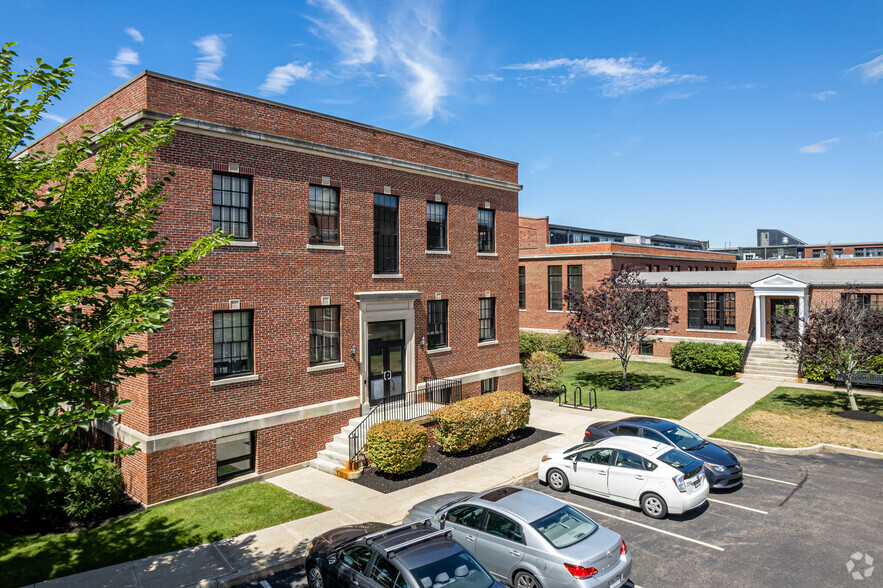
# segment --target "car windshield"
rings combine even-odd
[[[462,550],[455,554],[441,559],[434,562],[411,570],[419,586],[430,586],[441,585],[459,588],[489,588],[494,585],[494,581],[481,565],[466,551]]]
[[[563,454],[568,454],[585,450],[590,448],[594,446],[602,440],[600,439],[595,440],[570,447],[564,450]]]
[[[676,449],[671,449],[659,457],[657,459],[679,470],[684,471],[691,469],[690,467],[696,460],[688,455]]]
[[[705,440],[688,430],[678,425],[674,425],[661,433],[679,448],[688,451],[699,448],[707,443]]]
[[[556,548],[566,548],[580,541],[594,533],[599,526],[584,514],[568,505],[531,523],[531,526],[539,532]]]

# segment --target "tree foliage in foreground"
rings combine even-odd
[[[883,355],[883,311],[863,302],[863,296],[851,288],[841,298],[839,304],[820,309],[810,311],[806,321],[795,317],[784,324],[783,337],[786,348],[796,357],[801,366],[808,364],[843,377],[850,409],[858,410],[853,390],[853,380],[857,372],[866,371],[875,363],[878,356]]]
[[[672,315],[667,284],[664,279],[660,285],[650,285],[640,277],[640,271],[634,267],[623,267],[613,271],[593,287],[583,292],[570,289],[565,294],[569,312],[567,327],[572,335],[579,337],[591,346],[611,351],[620,359],[622,367],[622,388],[628,388],[627,368],[631,357],[639,352],[642,343],[652,342],[660,328],[666,328],[670,323],[677,322],[677,316]]]
[[[174,119],[147,127],[124,128],[118,123],[99,133],[83,127],[76,137],[64,137],[56,143],[21,152],[47,108],[65,92],[73,77],[71,58],[54,67],[38,59],[34,68],[14,72],[12,42],[0,48],[0,309],[0,461],[0,514],[24,511],[30,498],[54,487],[60,474],[109,457],[109,451],[71,449],[79,431],[88,431],[93,419],[107,419],[121,414],[127,401],[116,396],[116,385],[124,378],[140,375],[167,365],[174,357],[147,363],[147,352],[134,344],[133,337],[160,329],[169,319],[173,304],[170,288],[199,280],[186,269],[228,239],[217,233],[198,240],[189,247],[173,251],[154,229],[164,198],[163,189],[173,174],[149,180],[147,173],[156,150],[172,142]]]

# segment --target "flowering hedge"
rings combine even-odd
[[[367,435],[367,453],[369,461],[379,471],[391,474],[404,474],[412,471],[421,465],[427,451],[428,443],[428,435],[424,427],[415,423],[398,420],[389,420],[372,425],[369,429]]]
[[[502,391],[465,399],[437,410],[431,413],[437,424],[434,434],[436,442],[442,451],[449,453],[459,453],[475,447],[482,447],[493,439],[523,428],[527,425],[530,413],[530,401],[528,396],[518,392]]]

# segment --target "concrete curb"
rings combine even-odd
[[[883,460],[883,453],[872,451],[824,443],[820,443],[809,447],[793,448],[776,447],[759,445],[749,443],[730,440],[711,437],[706,438],[717,444],[760,452],[783,455],[810,455],[831,452],[844,454],[874,459]]]
[[[249,582],[258,578],[270,575],[299,566],[304,564],[305,556],[303,554],[279,560],[270,564],[253,567],[229,574],[215,579],[207,583],[199,584],[200,588],[231,588],[236,585]]]

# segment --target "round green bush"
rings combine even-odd
[[[92,465],[86,466],[73,470],[61,479],[64,507],[65,513],[72,518],[83,521],[94,521],[106,516],[121,500],[123,493],[123,478],[121,469],[109,460],[99,460]]]
[[[744,347],[740,344],[733,342],[718,345],[710,343],[681,341],[671,348],[670,355],[673,367],[689,372],[722,375],[733,375],[741,370],[741,360]]]
[[[563,374],[563,364],[560,358],[555,354],[543,351],[536,351],[523,364],[523,379],[528,391],[533,394],[556,394],[561,387]]]
[[[519,392],[509,391],[496,392],[467,398],[433,411],[432,415],[437,424],[434,434],[435,442],[444,453],[459,453],[475,448],[483,447],[493,439],[504,436],[527,426],[530,414],[530,400],[528,396]]]
[[[380,472],[391,474],[404,474],[412,471],[421,465],[428,449],[428,435],[424,427],[414,423],[397,420],[389,420],[372,425],[369,429],[367,435],[367,453],[369,461]]]

